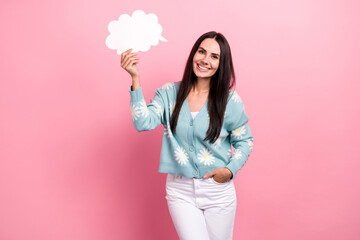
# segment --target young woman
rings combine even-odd
[[[213,31],[204,34],[196,41],[190,53],[185,69],[182,81],[168,83],[157,89],[150,104],[146,104],[142,92],[137,64],[138,60],[135,53],[131,53],[131,49],[121,54],[121,66],[132,76],[132,85],[129,90],[131,97],[131,113],[134,126],[139,131],[151,130],[163,123],[164,130],[159,171],[168,174],[166,184],[166,198],[172,219],[180,239],[187,240],[201,240],[205,239],[218,240],[232,239],[236,207],[236,194],[233,179],[246,161],[252,149],[253,141],[242,101],[238,94],[232,89],[235,82],[235,77],[229,43],[222,34]],[[231,151],[231,144],[234,148],[234,152]]]

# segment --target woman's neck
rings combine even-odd
[[[198,94],[205,93],[209,92],[210,88],[210,79],[208,79],[198,78],[195,84],[192,89],[193,93],[196,95]]]

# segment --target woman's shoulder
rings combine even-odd
[[[176,82],[168,82],[164,84],[160,87],[157,89],[163,92],[165,94],[170,95],[168,94],[172,95],[177,93],[179,88],[180,82],[180,81]]]
[[[224,124],[225,124],[227,129],[231,129],[232,130],[240,126],[248,121],[248,118],[245,112],[245,109],[244,104],[241,98],[238,93],[234,89],[230,89],[229,92],[228,102],[226,107]]]
[[[241,98],[237,92],[235,91],[237,90],[231,89],[229,91],[228,104],[234,104],[232,103],[239,104],[243,104],[243,102]]]
[[[228,100],[226,108],[225,116],[233,115],[237,115],[242,112],[244,111],[244,104],[241,98],[235,89],[230,89],[229,92]]]
[[[170,102],[174,101],[176,98],[180,83],[180,81],[178,82],[168,82],[164,84],[158,88],[157,87],[157,92],[158,92],[165,98]]]
[[[168,90],[179,87],[180,83],[180,81],[176,82],[168,82],[164,84],[159,88],[163,90]]]

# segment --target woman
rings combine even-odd
[[[159,171],[168,174],[166,184],[166,198],[172,219],[180,239],[189,240],[215,239],[222,240],[232,239],[236,207],[236,194],[233,179],[239,169],[243,166],[252,150],[253,137],[247,124],[248,118],[244,111],[243,103],[240,97],[232,88],[235,82],[235,77],[229,43],[222,34],[213,31],[204,34],[197,40],[192,49],[186,65],[184,74],[181,82],[170,82],[157,89],[155,95],[150,104],[146,104],[142,92],[137,64],[139,59],[130,49],[121,55],[121,66],[132,76],[132,86],[129,90],[131,97],[131,112],[134,126],[139,131],[151,130],[163,123],[164,130]],[[232,155],[231,151],[231,144],[235,149]]]

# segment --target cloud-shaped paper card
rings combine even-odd
[[[167,42],[165,38],[161,36],[162,31],[162,27],[158,22],[158,18],[154,13],[146,14],[141,10],[137,10],[133,12],[132,16],[125,14],[121,14],[118,21],[112,21],[108,24],[108,28],[110,35],[106,39],[106,46],[111,49],[117,49],[117,53],[119,56],[123,52],[131,48],[133,52],[143,51],[144,52],[148,51],[151,47],[159,44],[159,40]]]

